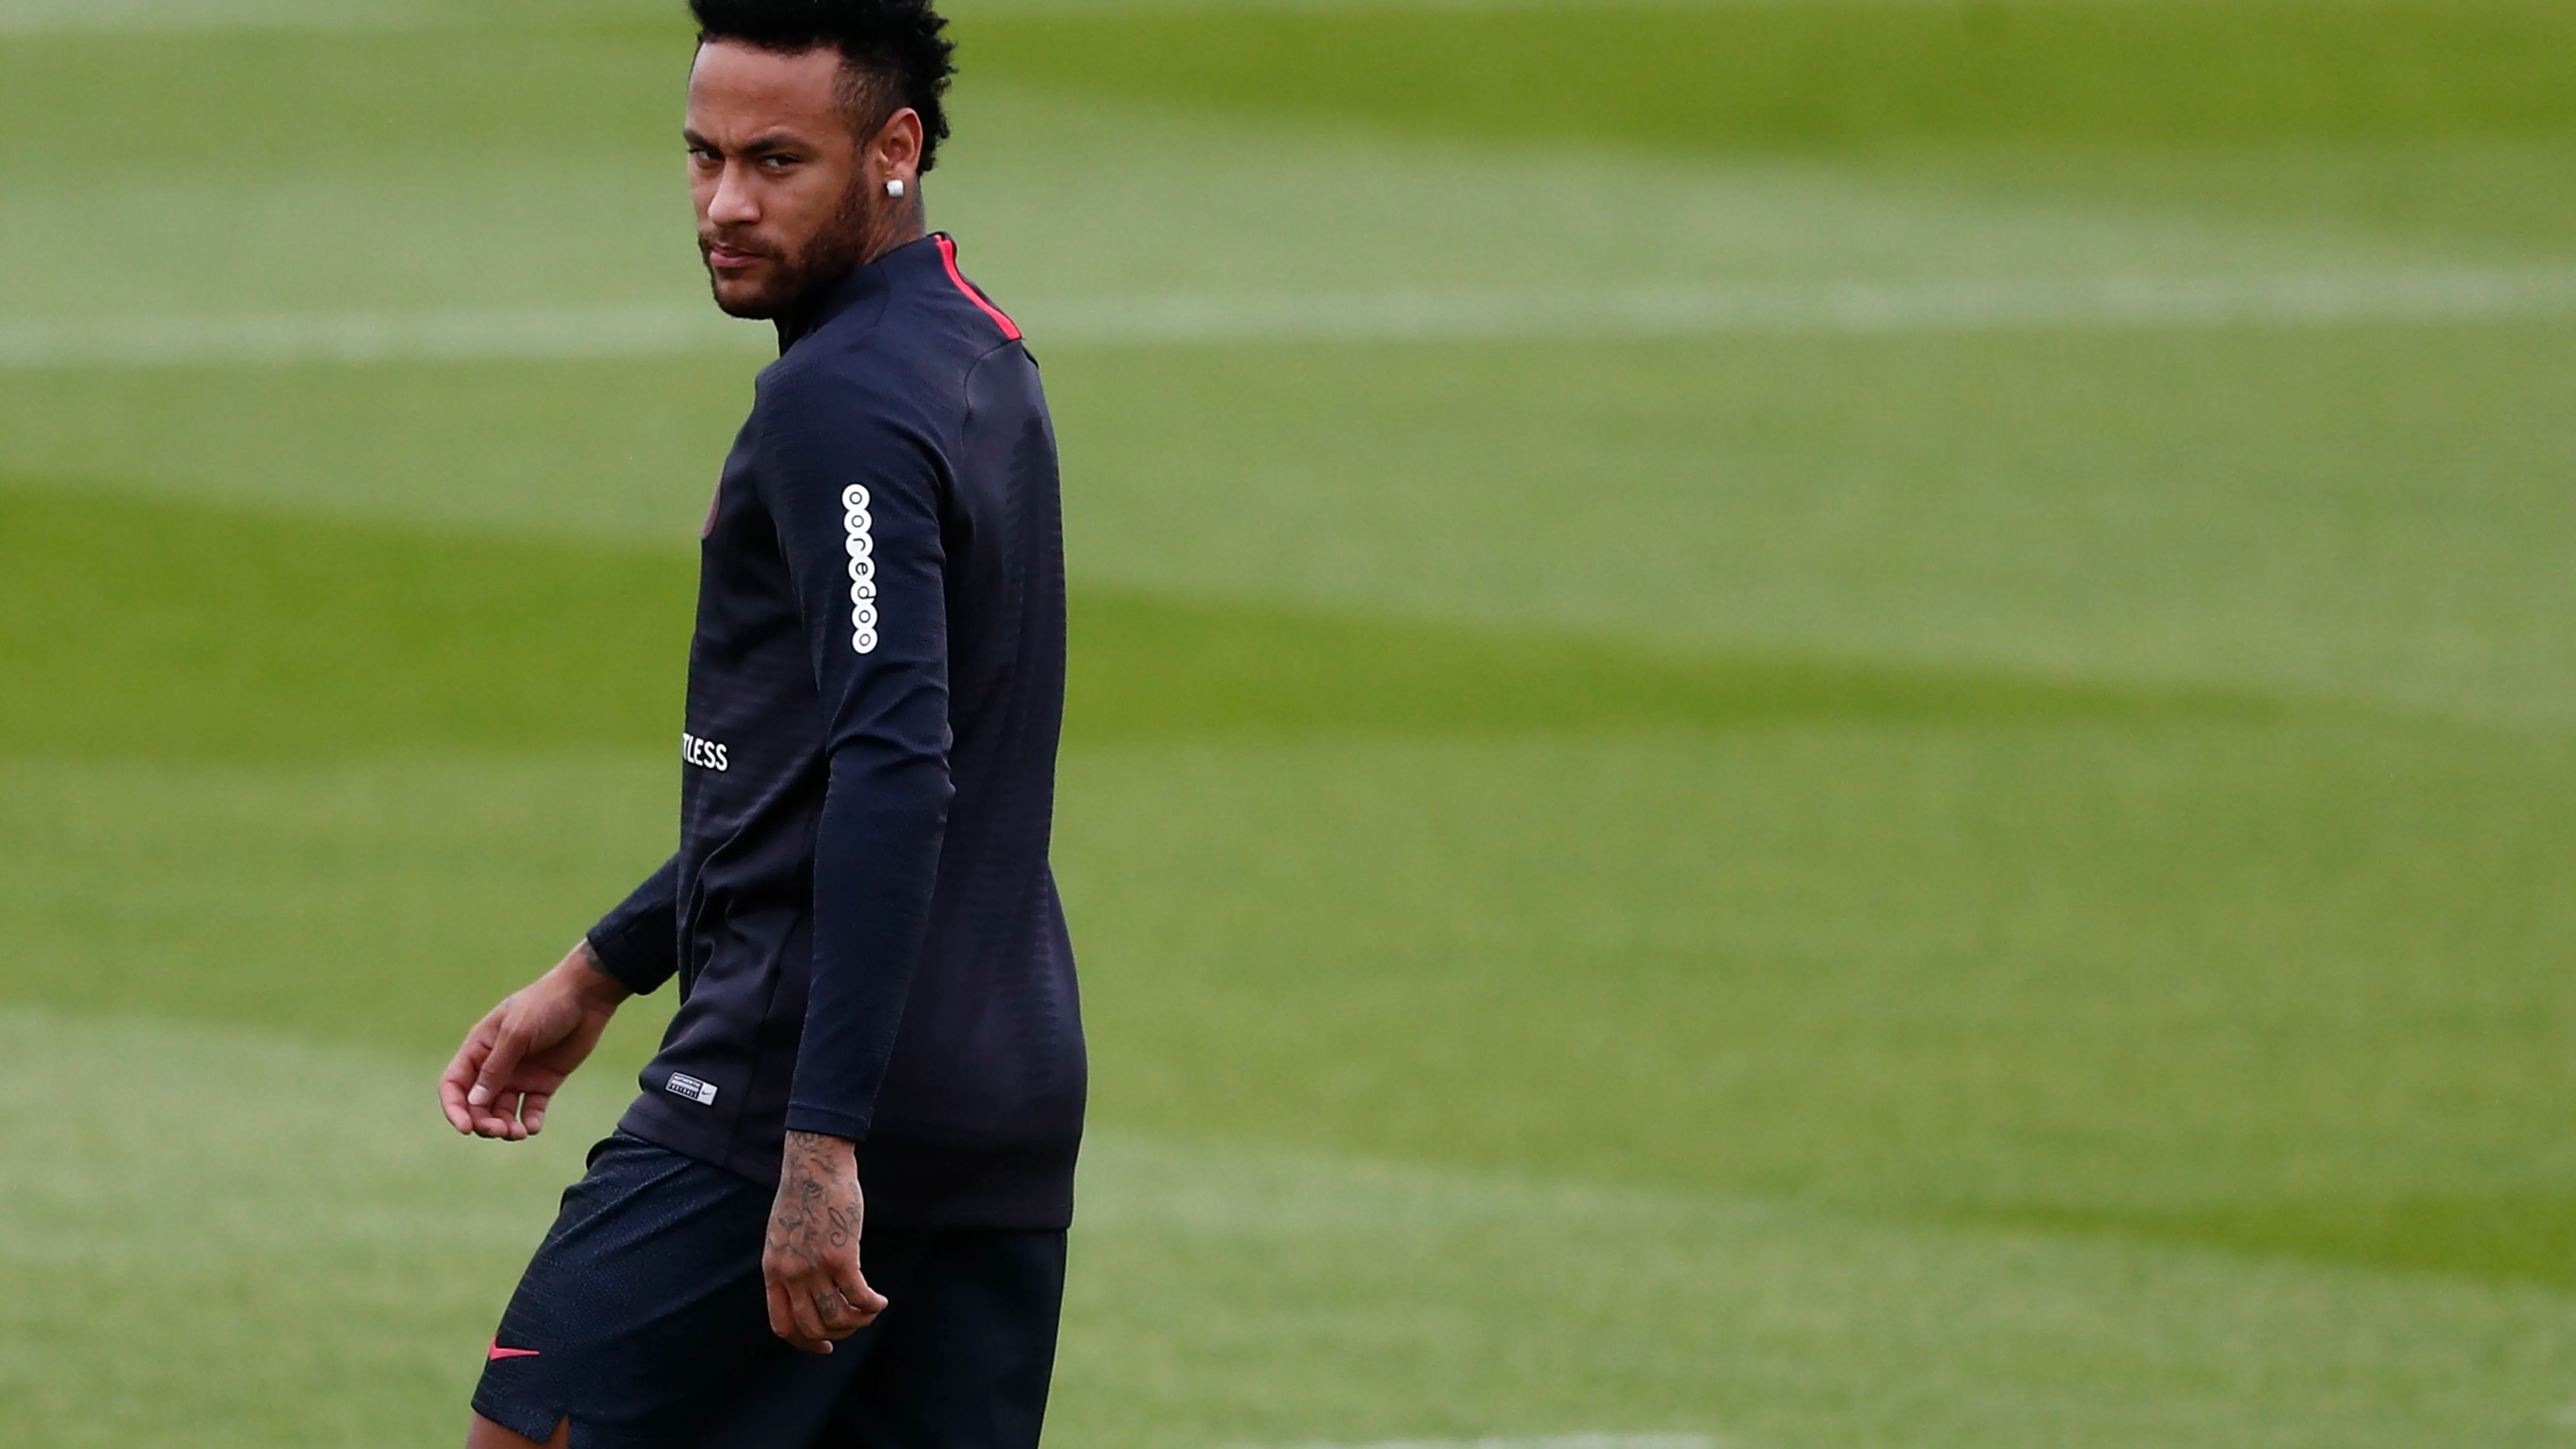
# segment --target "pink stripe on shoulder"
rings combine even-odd
[[[959,291],[984,312],[1000,327],[1007,339],[1015,341],[1022,339],[1022,332],[1010,318],[995,306],[964,278],[958,266],[954,240],[945,234],[936,234],[935,239],[948,275]]]

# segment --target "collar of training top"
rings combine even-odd
[[[889,277],[900,268],[918,265],[943,265],[938,245],[946,233],[931,233],[893,249],[849,274],[833,287],[822,304],[810,314],[792,323],[782,318],[777,323],[780,354],[827,323],[886,290]]]

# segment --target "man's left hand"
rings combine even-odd
[[[830,1353],[833,1344],[867,1326],[887,1307],[887,1300],[868,1285],[859,1265],[864,1202],[856,1173],[854,1144],[845,1139],[791,1131],[786,1134],[780,1181],[762,1259],[771,1329],[795,1348],[812,1353]]]

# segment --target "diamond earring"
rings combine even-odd
[[[901,199],[905,194],[906,189],[904,181],[899,178],[887,179],[884,185],[885,194],[892,199]]]

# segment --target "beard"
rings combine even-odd
[[[771,259],[773,265],[767,279],[756,292],[726,298],[710,265],[710,286],[719,309],[733,317],[750,320],[792,319],[817,307],[828,293],[864,261],[875,218],[871,197],[863,183],[854,182],[841,198],[832,215],[812,238],[795,250],[763,245],[748,237],[734,238],[703,230],[699,236],[702,258],[720,241],[728,248]]]

